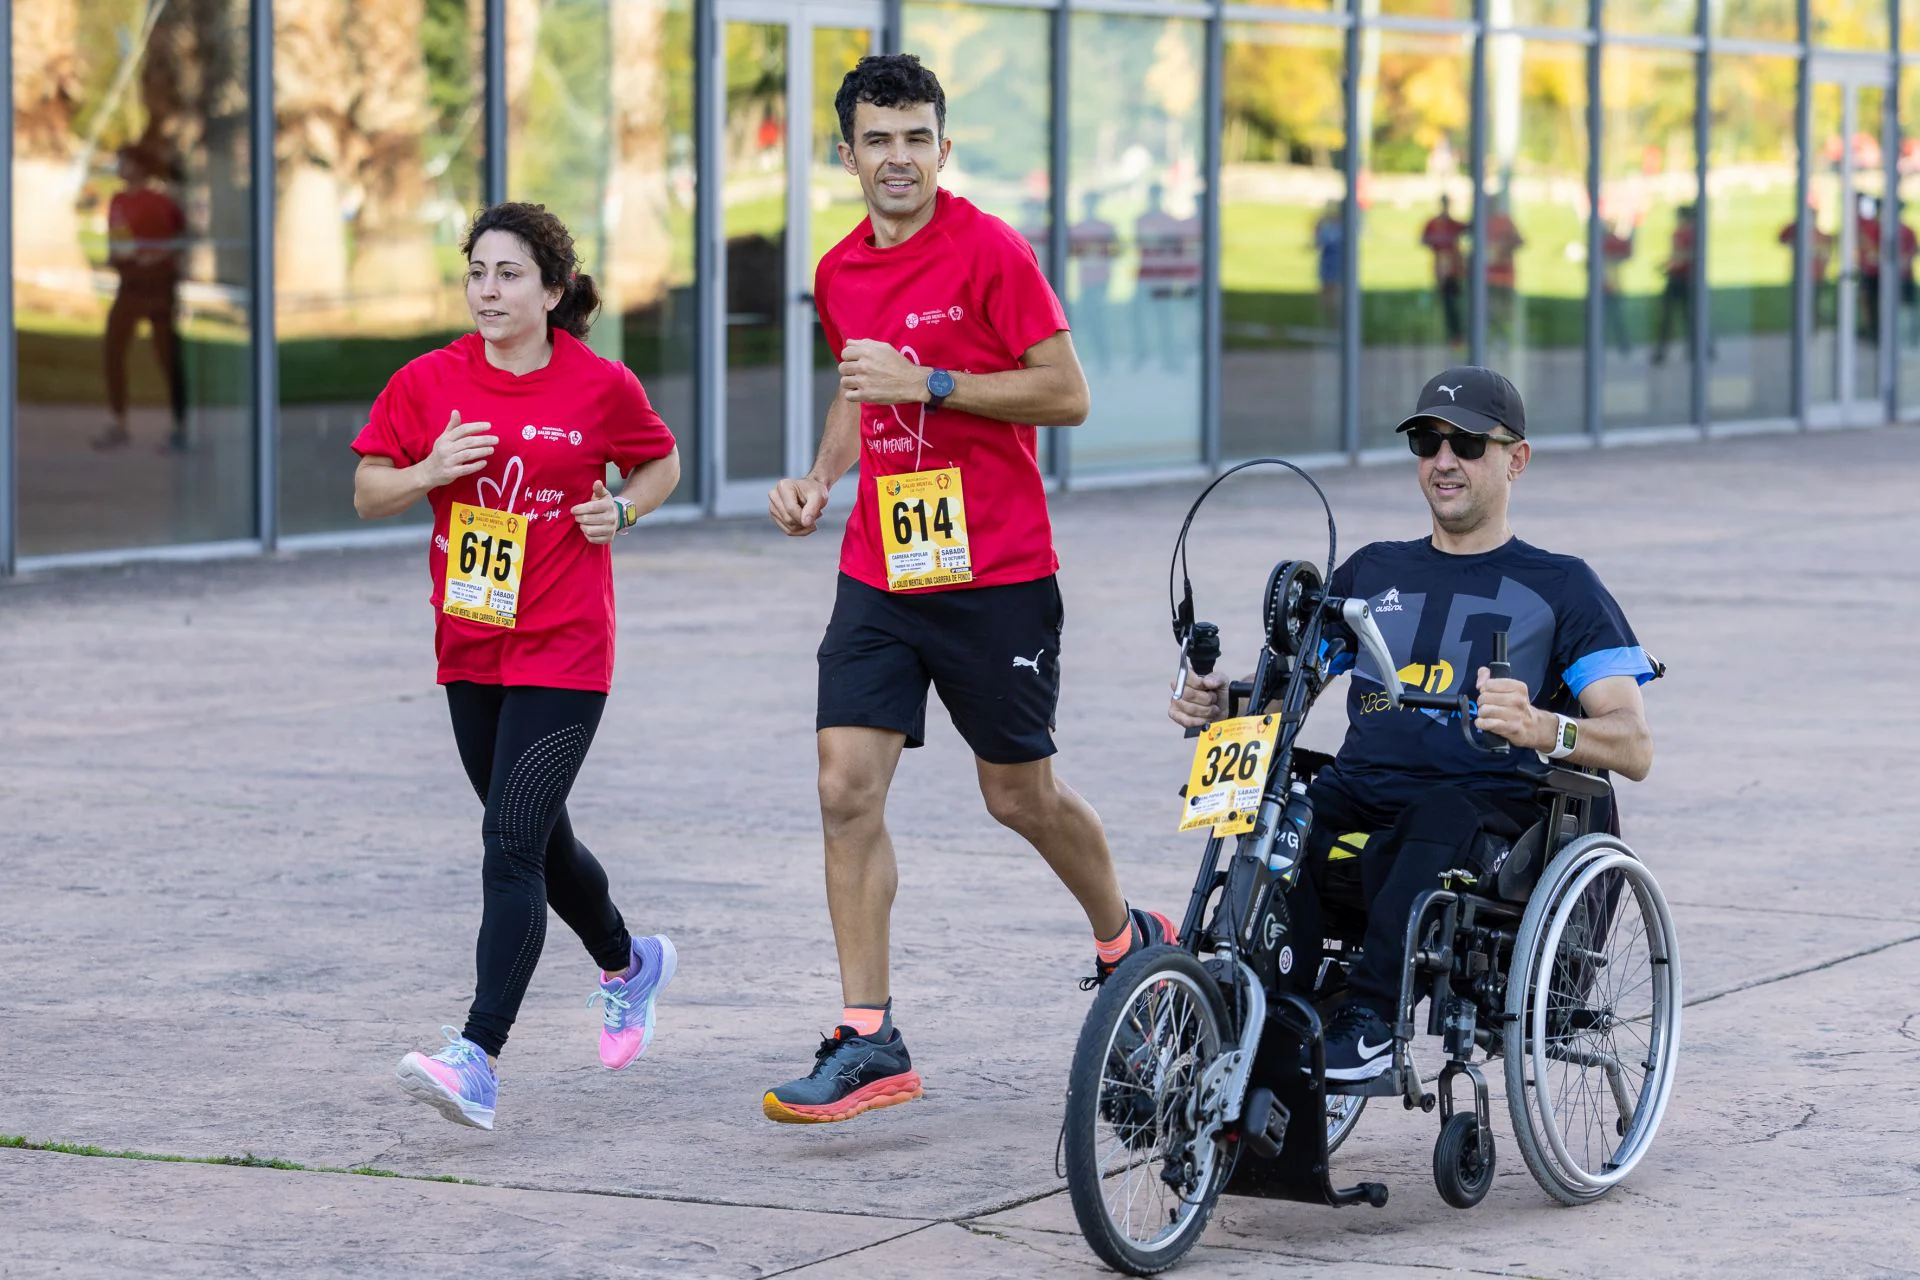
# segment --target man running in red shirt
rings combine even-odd
[[[860,180],[870,216],[820,262],[815,303],[842,374],[813,469],[769,492],[770,516],[789,537],[813,533],[835,481],[858,463],[859,493],[845,533],[835,608],[819,651],[817,741],[828,897],[846,1006],[808,1075],[768,1091],[762,1102],[767,1117],[784,1123],[829,1123],[921,1096],[921,1083],[890,1015],[889,920],[898,874],[883,812],[902,748],[922,745],[930,683],[973,752],[988,812],[1032,843],[1082,905],[1095,932],[1097,983],[1135,949],[1174,937],[1166,917],[1126,906],[1098,815],[1051,768],[1063,607],[1033,423],[1080,424],[1090,399],[1060,305],[1019,232],[936,185],[949,153],[943,92],[935,76],[910,55],[866,57],[847,76],[837,96],[843,165]]]

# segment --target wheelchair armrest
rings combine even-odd
[[[1607,778],[1573,769],[1555,766],[1548,769],[1545,775],[1538,780],[1538,788],[1544,791],[1557,792],[1588,799],[1601,799],[1610,796],[1613,790]]]

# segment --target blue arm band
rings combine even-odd
[[[1587,687],[1600,680],[1618,676],[1631,676],[1641,685],[1654,678],[1654,669],[1644,650],[1636,645],[1596,651],[1583,656],[1568,668],[1563,677],[1569,689],[1577,699]]]

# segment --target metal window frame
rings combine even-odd
[[[17,571],[17,500],[16,408],[18,396],[15,298],[13,289],[14,241],[13,215],[14,127],[13,65],[11,31],[11,20],[0,23],[0,74],[4,74],[8,89],[0,114],[0,183],[6,193],[0,200],[0,313],[5,321],[0,336],[0,578],[9,578]]]
[[[250,293],[252,301],[253,387],[256,477],[256,530],[262,552],[274,552],[279,540],[279,398],[275,264],[276,166],[277,121],[274,88],[274,29],[272,0],[250,0],[250,110],[249,162],[252,245]]]

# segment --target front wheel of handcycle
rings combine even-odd
[[[1071,1069],[1065,1119],[1065,1164],[1071,1199],[1083,1235],[1098,1256],[1115,1269],[1144,1277],[1175,1264],[1199,1238],[1231,1169],[1233,1155],[1216,1136],[1202,1138],[1201,1089],[1206,1068],[1232,1047],[1224,1003],[1214,979],[1190,953],[1171,945],[1148,948],[1127,959],[1105,982],[1082,1027]]]

